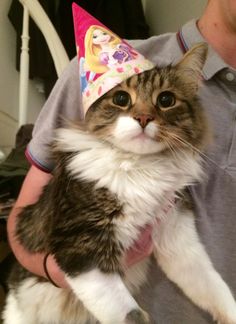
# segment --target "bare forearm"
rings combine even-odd
[[[24,267],[29,271],[35,274],[46,278],[46,276],[43,265],[45,254],[37,253],[33,254],[29,252],[20,244],[15,235],[16,226],[18,214],[23,207],[33,203],[37,201],[42,191],[42,188],[47,184],[51,177],[51,175],[43,172],[39,170],[34,167],[32,167],[27,175],[16,203],[9,216],[7,226],[9,242],[13,252],[20,264]],[[64,279],[64,274],[57,265],[52,255],[47,260],[47,267],[49,272],[51,276],[58,286],[62,287],[66,287],[68,286]]]
[[[44,276],[43,265],[43,261],[44,255],[42,254],[36,253],[38,254],[32,254],[25,250],[23,246],[20,244],[15,235],[16,223],[17,218],[20,211],[21,210],[15,207],[11,212],[11,214],[9,215],[7,227],[8,229],[8,237],[11,248],[17,259],[21,265],[31,272],[38,275],[43,276]]]
[[[33,254],[28,252],[19,242],[16,238],[14,234],[15,225],[17,216],[19,210],[13,209],[8,222],[8,232],[9,240],[12,250],[20,264],[29,271],[39,276],[47,278],[43,265],[45,254],[41,253],[35,253]],[[52,255],[50,255],[47,260],[47,268],[50,276],[56,284],[60,287],[68,288],[68,285],[64,278],[64,273],[60,269],[56,263]]]

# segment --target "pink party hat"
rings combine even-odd
[[[84,112],[86,113],[91,104],[111,89],[131,76],[153,68],[154,64],[145,58],[135,50],[126,42],[106,27],[77,4],[73,3],[73,14],[75,35],[77,52],[80,70],[80,75]]]

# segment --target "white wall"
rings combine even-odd
[[[7,17],[8,11],[12,0],[0,0],[0,148],[9,151],[10,147],[14,144],[15,136],[18,126],[17,127],[18,113],[18,97],[19,75],[15,68],[16,46],[16,36],[15,31]],[[30,81],[29,90],[29,100],[28,104],[29,108],[29,115],[28,122],[34,122],[45,100],[42,94],[39,94],[35,87],[34,82]]]
[[[195,17],[199,17],[203,10],[203,9],[207,2],[207,0],[141,0],[143,1],[146,18],[151,30],[151,34],[159,34],[167,32],[173,32],[177,31],[182,24]]]

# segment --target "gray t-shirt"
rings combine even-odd
[[[213,131],[213,141],[206,154],[204,167],[207,175],[203,183],[190,187],[196,211],[196,225],[202,241],[215,267],[229,285],[236,297],[236,204],[235,200],[236,188],[236,71],[229,67],[210,47],[208,57],[203,70],[204,80],[199,92]],[[58,81],[52,93],[38,119],[33,134],[33,138],[28,146],[27,155],[39,168],[50,171],[53,167],[53,162],[50,157],[50,150],[48,145],[52,138],[53,130],[58,124],[58,116],[63,116],[70,119],[82,118],[78,66],[77,59],[75,58]],[[141,304],[153,317],[154,323],[163,324],[200,324],[213,323],[211,317],[192,304],[173,283],[169,281],[160,269],[153,262],[148,284],[142,290],[138,298]],[[152,37],[145,41],[131,43],[145,56],[160,66],[176,62],[183,54],[189,48],[194,44],[204,40],[198,30],[194,20],[183,26],[179,34],[168,34]]]

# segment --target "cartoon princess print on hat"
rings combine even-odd
[[[81,80],[82,90],[85,89],[89,82],[93,81],[96,75],[97,74],[101,74],[107,72],[111,68],[120,65],[125,62],[135,59],[139,55],[129,45],[124,43],[117,35],[102,26],[98,25],[91,25],[88,29],[85,35],[84,43],[85,49],[85,57],[80,56],[80,62]]]
[[[121,64],[128,61],[137,58],[138,53],[134,51],[131,47],[126,44],[116,35],[107,29],[101,26],[93,25],[89,27],[86,33],[85,40],[85,59],[88,66],[90,70],[99,73],[105,73],[108,69],[113,67],[118,64]]]

